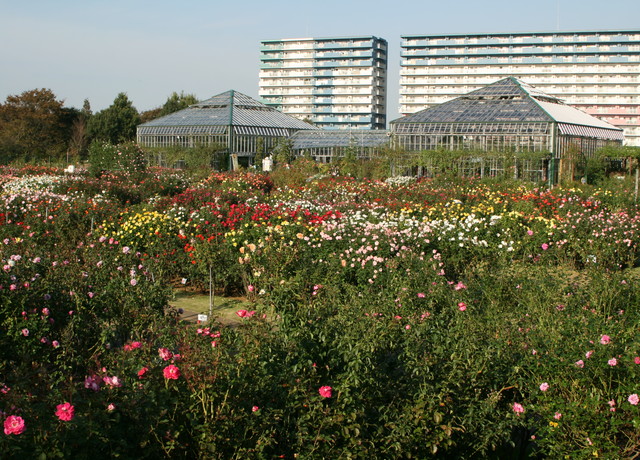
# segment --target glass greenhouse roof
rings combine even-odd
[[[297,131],[291,138],[294,150],[310,148],[339,147],[347,147],[351,146],[358,147],[379,147],[390,141],[390,132],[386,130],[354,130],[350,131],[344,130],[328,130],[326,131]]]
[[[138,126],[142,128],[152,128],[187,126],[227,126],[232,125],[236,127],[249,127],[270,128],[277,131],[284,130],[313,130],[318,129],[310,124],[285,114],[263,104],[240,92],[230,90],[193,105],[183,110],[150,121]],[[260,130],[265,132],[270,130]]]
[[[605,133],[607,138],[622,138],[622,130],[604,121],[563,103],[560,99],[546,94],[514,77],[508,77],[452,100],[393,121],[394,131],[405,131],[400,128],[403,124],[454,123],[541,122],[553,122],[599,128],[598,132]]]

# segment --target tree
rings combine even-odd
[[[67,161],[76,161],[87,156],[89,143],[89,139],[87,131],[87,125],[92,115],[90,104],[88,99],[85,99],[84,101],[82,110],[78,112],[72,121],[70,129],[70,133],[68,149],[67,148],[68,156]]]
[[[25,161],[58,159],[64,151],[66,142],[69,136],[70,126],[77,111],[63,108],[63,102],[56,99],[54,93],[48,89],[34,89],[18,95],[8,96],[5,103],[0,106],[0,154],[4,161],[21,160]]]
[[[275,164],[282,166],[289,163],[294,160],[293,145],[293,140],[286,138],[279,138],[276,143],[272,150],[272,156]]]
[[[92,139],[107,142],[114,144],[130,141],[135,139],[137,125],[140,124],[140,117],[136,109],[125,93],[119,93],[110,107],[95,114],[90,120],[88,124],[88,130]]]
[[[184,109],[198,102],[197,98],[192,94],[188,94],[173,92],[167,99],[165,103],[162,107],[160,112],[160,116],[164,116]]]

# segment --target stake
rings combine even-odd
[[[209,322],[210,320],[211,322],[214,299],[213,286],[212,267],[213,266],[209,265],[209,289],[210,293],[209,306]]]

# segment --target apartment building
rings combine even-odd
[[[400,113],[407,115],[463,95],[508,76],[520,78],[541,91],[560,98],[569,104],[624,130],[625,144],[640,146],[640,30],[603,31],[422,35],[401,36]]]
[[[259,95],[263,103],[284,113],[310,122],[319,128],[328,129],[386,129],[387,53],[387,41],[373,36],[355,37],[310,38],[267,40],[261,42],[261,66],[259,76]]]

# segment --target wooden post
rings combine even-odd
[[[213,266],[209,265],[209,290],[210,294],[209,303],[209,321],[211,321],[214,302],[213,283],[212,271],[212,267]]]
[[[638,198],[639,178],[640,172],[638,166],[638,164],[636,164],[635,175],[635,201],[637,204]]]

